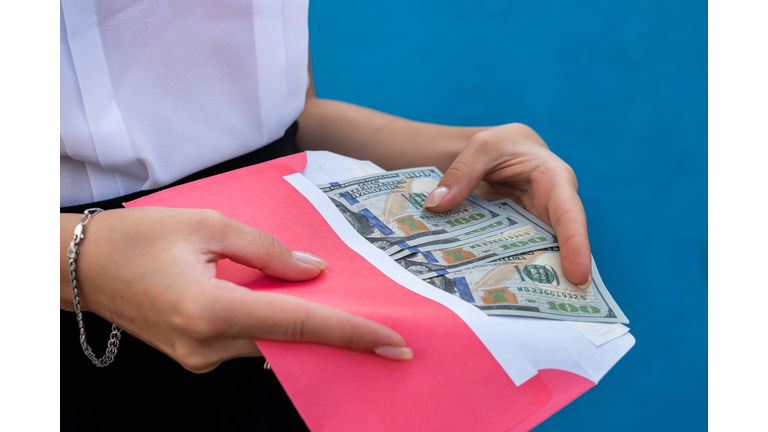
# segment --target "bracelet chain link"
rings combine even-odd
[[[97,208],[92,208],[86,210],[75,230],[73,239],[69,246],[67,253],[70,277],[72,285],[74,306],[80,334],[80,343],[85,354],[92,362],[96,367],[104,367],[110,364],[114,360],[119,344],[122,329],[115,324],[112,325],[112,330],[106,353],[102,359],[97,359],[91,348],[87,343],[82,314],[80,305],[76,279],[76,266],[75,261],[79,253],[79,243],[84,236],[84,226],[89,222],[90,218],[104,210]]]

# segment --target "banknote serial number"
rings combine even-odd
[[[537,288],[521,287],[517,287],[518,292],[524,292],[536,294],[541,294],[565,299],[580,300],[587,300],[586,296],[582,295],[575,295],[568,293],[561,293],[557,291],[551,291],[543,289]]]
[[[421,219],[434,219],[455,216],[464,214],[473,210],[468,207],[463,208],[446,212],[437,214],[422,214],[418,216]],[[467,221],[457,222],[453,220],[453,224],[457,225],[465,223],[469,223],[476,220],[480,220],[486,216],[481,214],[479,215],[474,215],[462,219],[467,219]],[[450,223],[452,221],[447,221]]]

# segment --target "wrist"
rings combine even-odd
[[[104,367],[110,364],[114,360],[119,344],[122,329],[115,324],[112,325],[112,331],[105,356],[98,360],[87,342],[84,323],[79,298],[76,263],[78,260],[80,244],[85,236],[85,227],[93,216],[104,211],[99,208],[91,208],[86,210],[73,231],[73,237],[67,249],[66,255],[68,266],[68,273],[70,280],[72,289],[74,310],[79,330],[79,341],[84,353],[96,367]]]
[[[77,226],[82,215],[80,214],[61,214],[60,217],[60,309],[73,312],[74,310],[71,282],[69,274],[69,266],[67,258],[67,250],[73,237],[75,227]]]
[[[80,227],[82,236],[77,245],[78,252],[75,261],[76,278],[80,309],[84,311],[94,312],[106,319],[108,311],[105,307],[109,305],[99,301],[97,288],[100,284],[99,279],[102,257],[110,255],[106,251],[110,242],[109,236],[104,236],[104,226],[116,210],[111,210],[100,212],[91,216],[86,226]],[[60,308],[69,311],[75,311],[73,295],[72,280],[70,275],[69,262],[67,254],[75,235],[75,230],[83,219],[85,214],[62,214],[60,230]]]

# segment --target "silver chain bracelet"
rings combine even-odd
[[[80,334],[80,343],[85,354],[93,363],[96,367],[104,367],[110,364],[114,360],[119,344],[122,329],[115,324],[112,325],[112,330],[106,353],[102,359],[97,359],[86,341],[86,337],[77,288],[75,268],[75,261],[79,252],[79,242],[84,238],[84,227],[93,216],[103,211],[99,208],[86,209],[78,225],[75,227],[73,239],[67,251],[67,255],[69,266],[70,277],[72,285],[74,306]]]

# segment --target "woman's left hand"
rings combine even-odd
[[[591,283],[591,255],[588,237],[585,211],[577,193],[578,187],[576,177],[571,167],[553,153],[535,131],[525,125],[514,123],[486,129],[474,135],[446,172],[438,186],[426,199],[423,207],[436,212],[448,211],[463,202],[473,191],[489,201],[510,198],[540,219],[554,228],[558,237],[563,269],[568,280],[585,288]]]

